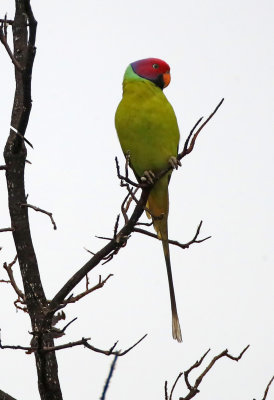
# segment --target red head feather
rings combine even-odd
[[[168,64],[164,61],[156,58],[149,58],[132,62],[131,66],[133,70],[137,75],[141,77],[149,80],[153,82],[162,89],[168,85],[170,81],[170,68]]]

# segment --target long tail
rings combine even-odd
[[[182,342],[182,337],[180,325],[178,316],[173,282],[170,258],[169,246],[168,239],[168,227],[167,223],[168,215],[168,184],[164,185],[163,181],[161,185],[161,180],[155,185],[150,194],[148,201],[148,207],[151,212],[153,216],[159,216],[159,219],[154,219],[153,224],[158,236],[158,238],[162,240],[162,244],[164,253],[167,271],[170,295],[171,306],[172,316],[172,332],[173,338],[179,342]]]
[[[174,289],[173,282],[171,266],[169,248],[168,240],[163,238],[165,237],[164,236],[161,232],[162,239],[162,243],[165,259],[167,271],[169,287],[172,315],[172,332],[173,338],[179,342],[182,342],[182,337],[180,325],[178,316]]]

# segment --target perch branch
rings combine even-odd
[[[142,192],[139,200],[131,216],[125,223],[122,229],[118,232],[116,237],[109,241],[109,243],[96,253],[93,256],[89,261],[72,276],[53,298],[49,306],[49,313],[54,313],[61,305],[72,290],[87,274],[89,272],[103,260],[110,261],[113,257],[113,255],[117,253],[121,247],[125,246],[126,243],[136,224],[144,211],[150,191],[153,185],[149,184],[140,184],[138,185],[134,182],[128,180],[127,172],[128,162],[128,156],[126,160],[126,176],[122,176],[120,173],[120,169],[117,157],[115,158],[116,164],[117,174],[121,182],[125,181],[135,187],[142,187]],[[224,101],[222,100],[213,112],[202,125],[194,135],[191,142],[190,147],[186,146],[187,152],[183,152],[178,156],[178,160],[182,158],[193,150],[198,135],[207,123],[213,116]],[[156,180],[165,174],[171,168],[169,168],[157,175]],[[197,125],[197,123],[191,133],[192,135]]]
[[[21,203],[21,207],[27,207],[32,209],[36,211],[36,212],[40,212],[45,214],[48,215],[51,220],[53,227],[54,230],[58,229],[57,228],[56,224],[53,218],[52,213],[44,210],[40,208],[33,205],[27,203],[23,203],[22,205]]]
[[[117,157],[115,157],[115,161],[116,165],[117,175],[121,182],[121,186],[127,186],[123,183],[125,182],[133,186],[138,188],[142,186],[137,183],[128,178],[127,163],[126,161],[126,169],[125,176],[121,175],[120,170],[119,162]]]

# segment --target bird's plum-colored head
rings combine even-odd
[[[171,77],[170,76],[170,68],[168,64],[164,61],[156,58],[149,58],[145,59],[139,60],[130,64],[133,70],[137,75],[141,77],[149,80],[162,89],[168,86],[170,82]]]

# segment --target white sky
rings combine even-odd
[[[99,275],[115,274],[103,289],[66,309],[67,321],[78,317],[59,344],[91,336],[93,345],[107,349],[118,339],[118,348],[125,349],[147,332],[147,339],[119,361],[106,399],[164,399],[164,380],[169,380],[169,388],[179,372],[186,369],[208,349],[213,349],[206,361],[226,348],[236,356],[249,343],[250,349],[238,364],[227,359],[219,362],[202,383],[199,400],[246,400],[262,398],[267,383],[274,373],[273,268],[273,149],[274,105],[273,2],[248,0],[144,1],[133,2],[49,0],[45,2],[33,2],[33,10],[38,21],[37,52],[33,75],[33,109],[26,137],[34,144],[34,151],[28,148],[28,158],[32,163],[26,170],[26,189],[31,203],[53,212],[58,228],[54,232],[47,216],[30,211],[33,239],[47,296],[51,298],[65,282],[88,258],[84,246],[94,251],[104,244],[93,235],[111,235],[120,204],[125,194],[116,177],[114,158],[117,154],[122,165],[123,158],[114,128],[114,113],[121,96],[122,75],[130,62],[147,57],[160,57],[171,65],[172,82],[165,92],[176,112],[181,130],[182,143],[198,118],[209,114],[224,96],[225,103],[200,136],[194,152],[184,160],[182,169],[173,175],[170,187],[171,206],[169,223],[170,237],[185,242],[191,239],[200,220],[204,221],[201,237],[212,235],[212,239],[188,250],[171,249],[176,295],[184,342],[180,345],[172,339],[168,285],[160,242],[136,234],[112,262],[95,270],[89,278],[95,285]],[[59,371],[64,399],[86,398],[98,400],[112,359],[84,349],[76,348],[58,353]],[[0,388],[18,399],[36,400],[38,396],[34,358],[18,351],[1,351]],[[0,286],[1,309],[0,320],[3,344],[29,345],[29,317],[14,310],[15,295],[7,284]],[[0,48],[1,73],[0,78],[0,147],[3,148],[8,134],[14,87],[13,68],[4,49]],[[13,260],[15,253],[10,233],[1,233],[0,263]],[[10,226],[3,172],[0,177],[1,190],[0,227]],[[1,0],[1,13],[13,17],[13,1]],[[186,393],[182,381],[174,394],[174,400]],[[274,385],[268,394],[268,400],[274,397]],[[0,279],[6,277],[3,269]]]

